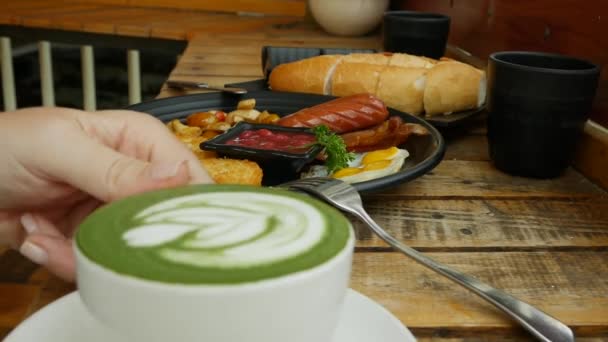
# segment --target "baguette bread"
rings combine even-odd
[[[271,73],[269,79],[270,88],[277,91],[300,92],[339,96],[347,96],[362,93],[370,93],[381,99],[390,107],[412,114],[418,115],[424,113],[428,116],[442,114],[446,115],[456,112],[480,107],[485,101],[485,73],[469,65],[448,59],[436,60],[429,58],[397,53],[391,54],[372,54],[323,55],[277,66]]]
[[[342,60],[342,62],[359,63],[379,65],[388,65],[391,59],[390,55],[381,54],[359,53],[352,53],[354,54],[345,55]]]
[[[421,57],[407,54],[395,53],[391,57],[389,65],[407,68],[409,67],[420,68],[431,68],[438,62],[430,58],[425,57]]]
[[[455,61],[439,62],[432,68],[428,70],[424,95],[424,109],[427,116],[442,114],[450,114],[455,111],[471,109],[480,107],[485,99],[485,76],[482,71],[472,67],[466,64]]]
[[[379,79],[380,72],[386,67],[385,65],[345,62],[341,62],[336,67],[331,82],[331,95],[342,97],[362,93],[375,94]]]
[[[387,106],[410,114],[419,115],[424,111],[423,99],[428,69],[424,67],[413,68],[406,68],[394,66],[387,66],[380,74],[379,80],[376,92],[376,96],[384,101]]]
[[[330,95],[330,82],[335,68],[343,57],[340,55],[323,55],[290,63],[281,64],[274,68],[269,78],[269,83],[272,89],[279,91],[298,92]]]

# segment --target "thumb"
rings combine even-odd
[[[188,184],[190,180],[187,164],[187,161],[169,162],[145,162],[132,158],[120,155],[112,164],[107,166],[104,170],[100,170],[103,174],[103,181],[90,184],[82,184],[81,189],[106,202],[132,195],[138,193],[159,189],[168,188]],[[86,178],[85,174],[82,178]]]
[[[46,169],[55,178],[71,185],[83,191],[104,202],[108,202],[134,194],[152,190],[188,184],[190,180],[188,161],[177,159],[149,162],[130,157],[87,137],[80,137],[77,142],[71,144],[71,152],[67,155],[60,151],[46,155],[48,159],[43,165],[50,166]]]

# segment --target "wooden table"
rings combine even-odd
[[[472,275],[540,308],[571,326],[581,341],[608,340],[608,194],[571,168],[560,179],[536,180],[509,176],[496,170],[489,161],[485,133],[485,122],[482,118],[456,130],[444,131],[448,146],[445,158],[437,168],[423,177],[366,198],[365,207],[379,223],[404,242],[439,261]],[[358,236],[351,286],[380,303],[394,314],[422,341],[532,341],[527,334],[499,311],[462,288],[393,251],[360,224],[355,224]],[[378,47],[379,41],[375,36],[353,39],[328,36],[304,24],[281,29],[274,28],[239,34],[212,35],[201,33],[195,35],[169,78],[207,81],[215,85],[261,78],[260,47],[264,45],[359,47]],[[0,337],[6,334],[31,313],[74,289],[73,285],[64,283],[24,259],[16,251],[4,250],[0,256]],[[160,97],[180,95],[184,93],[164,88]]]
[[[265,27],[271,24],[282,24],[291,23],[298,20],[298,18],[287,16],[243,16],[236,19],[233,14],[202,11],[185,8],[174,8],[140,7],[132,5],[127,5],[125,0],[121,5],[119,1],[81,1],[65,0],[57,2],[45,0],[21,0],[17,1],[5,1],[0,6],[0,25],[8,25],[32,28],[54,29],[135,37],[175,39],[183,40],[191,37],[200,32],[241,32],[245,30],[253,30]]]

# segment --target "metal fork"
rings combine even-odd
[[[235,94],[246,94],[248,91],[242,88],[228,87],[214,87],[204,82],[183,81],[177,80],[168,80],[166,83],[168,87],[172,88],[187,89],[204,89],[215,90]]]
[[[336,179],[322,177],[324,178],[308,178],[282,184],[278,187],[305,192],[320,198],[336,207],[357,217],[366,223],[377,235],[391,246],[423,265],[447,277],[483,298],[514,319],[539,340],[550,342],[563,342],[574,341],[574,335],[570,328],[561,322],[536,308],[486,284],[470,276],[450,268],[420,253],[391,236],[371,218],[363,208],[361,197],[355,188],[349,184]]]

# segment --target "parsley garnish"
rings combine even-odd
[[[325,164],[330,174],[338,170],[348,166],[348,162],[352,161],[355,157],[354,153],[348,152],[343,139],[338,135],[333,132],[325,125],[320,125],[313,128],[312,130],[316,137],[317,144],[318,144],[324,147],[324,151],[327,157]]]

